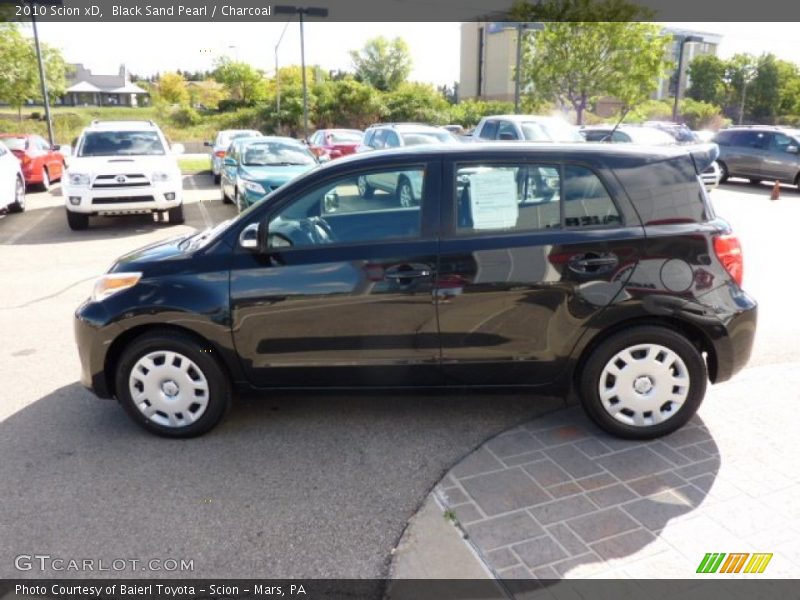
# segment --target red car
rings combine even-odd
[[[32,134],[0,134],[0,142],[7,146],[20,161],[23,175],[27,186],[38,185],[44,190],[48,190],[52,181],[60,180],[65,170],[65,157],[40,136]]]
[[[333,159],[354,153],[362,138],[363,132],[359,130],[345,129],[324,129],[316,131],[309,139],[308,144],[310,149],[317,157],[328,156]]]

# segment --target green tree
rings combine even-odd
[[[692,99],[722,106],[726,100],[727,91],[725,84],[726,62],[714,55],[698,55],[690,64],[688,68],[688,77],[691,82],[686,95]]]
[[[389,112],[380,93],[373,86],[357,81],[350,76],[349,78],[325,82],[316,86],[314,91],[317,100],[314,121],[317,127],[350,127],[362,129],[379,120]]]
[[[351,51],[351,56],[357,80],[369,84],[382,91],[393,91],[406,81],[411,71],[412,63],[408,46],[403,39],[398,37],[391,41],[383,37],[379,36],[368,41],[361,51]]]
[[[521,0],[515,3],[510,12],[511,20],[523,22],[537,21],[544,22],[624,22],[653,20],[655,14],[653,10],[639,5],[627,0],[538,0],[535,4],[525,0]]]
[[[267,97],[267,86],[262,72],[243,62],[234,61],[227,57],[222,57],[216,61],[213,76],[216,81],[223,84],[227,88],[230,98],[244,105],[249,106],[262,101]]]
[[[388,113],[388,119],[392,121],[409,121],[436,124],[445,124],[449,122],[450,104],[433,85],[416,83],[403,83],[395,90],[385,95],[385,100]]]
[[[211,79],[199,81],[194,81],[188,87],[188,91],[191,105],[213,110],[217,109],[221,101],[226,100],[226,92],[224,86]]]
[[[21,108],[28,101],[42,101],[41,86],[35,49],[33,41],[22,35],[18,25],[11,23],[0,23],[0,86],[0,100],[17,109],[20,121],[22,119]],[[66,87],[66,76],[67,68],[60,51],[41,43],[41,49],[49,95],[54,98],[63,95]]]
[[[538,31],[526,45],[523,57],[521,77],[525,84],[531,86],[536,97],[545,100],[553,100],[576,111],[578,124],[583,124],[584,113],[593,98],[604,96],[618,97],[626,111],[645,101],[656,88],[659,80],[671,63],[666,59],[666,48],[671,39],[661,35],[658,26],[644,23],[607,21],[603,22],[562,22],[548,23],[543,31]]]
[[[158,92],[161,98],[169,104],[187,105],[189,101],[189,93],[185,77],[179,72],[162,74],[157,83]]]

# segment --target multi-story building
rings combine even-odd
[[[512,101],[514,97],[517,37],[518,31],[512,22],[468,22],[461,25],[461,45],[459,95],[462,99],[471,98]],[[689,84],[687,70],[693,59],[702,54],[716,54],[722,35],[671,28],[664,28],[662,34],[673,37],[673,43],[669,45],[669,57],[677,65],[681,39],[688,35],[701,37],[703,41],[685,44],[681,85],[681,96]],[[675,74],[670,74],[660,81],[653,98],[659,99],[674,96],[674,88],[671,84]],[[536,35],[535,32],[527,32],[522,35]]]

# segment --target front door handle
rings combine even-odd
[[[589,254],[572,257],[569,261],[569,266],[572,270],[583,273],[594,273],[606,271],[615,268],[619,261],[618,257],[612,254],[607,254],[599,255]]]
[[[429,265],[413,263],[411,264],[403,264],[390,267],[385,270],[384,274],[384,278],[388,280],[399,281],[406,280],[429,277],[433,274],[433,270]]]

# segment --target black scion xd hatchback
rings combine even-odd
[[[207,231],[162,242],[121,257],[97,283],[92,297],[77,309],[75,326],[84,384],[101,397],[116,397],[134,420],[155,434],[192,437],[218,424],[236,391],[344,387],[518,387],[564,394],[574,386],[588,415],[605,430],[626,438],[651,438],[677,430],[697,411],[708,382],[726,381],[747,363],[756,329],[756,303],[741,287],[743,269],[740,245],[727,224],[715,215],[698,175],[716,158],[717,146],[645,149],[612,145],[473,144],[449,147],[419,147],[343,158],[298,177],[234,219]],[[390,192],[400,182],[414,190],[418,201],[409,205]],[[385,183],[364,194],[358,184],[365,177]]]

